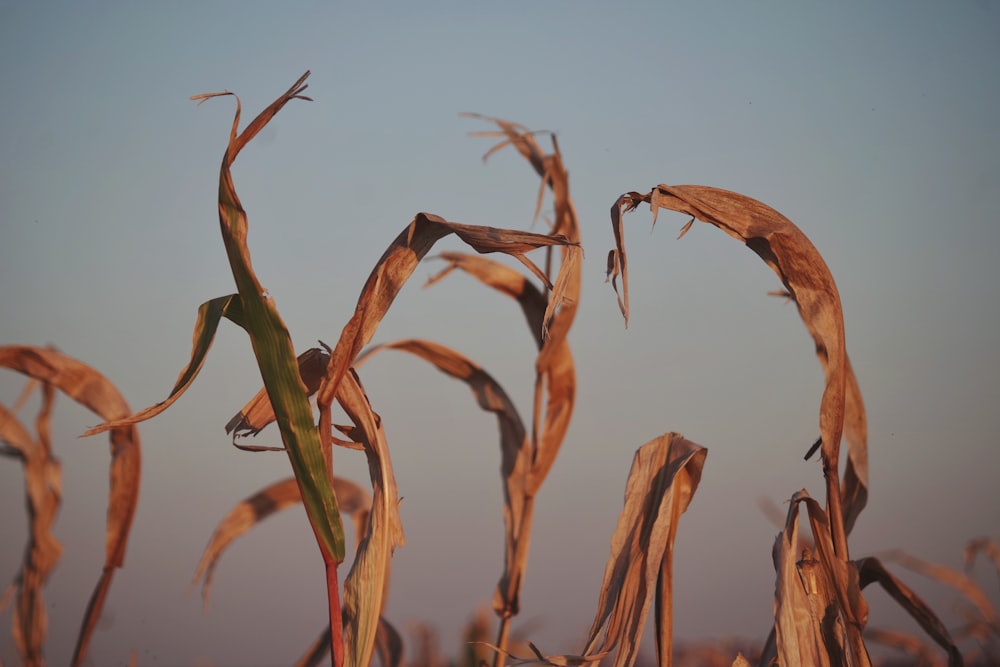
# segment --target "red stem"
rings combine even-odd
[[[325,562],[326,567],[327,585],[329,606],[331,653],[333,667],[343,667],[344,656],[342,617],[337,572],[339,563],[330,559]]]

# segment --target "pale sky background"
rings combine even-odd
[[[1000,535],[998,390],[1000,323],[1000,6],[991,0],[950,2],[750,3],[295,3],[4,4],[0,10],[0,342],[56,346],[109,376],[136,410],[165,398],[188,356],[197,305],[234,289],[218,230],[215,202],[218,170],[235,108],[230,98],[195,106],[188,96],[227,89],[240,94],[248,120],[309,69],[311,102],[291,102],[236,162],[235,182],[249,215],[254,268],[276,301],[299,350],[337,338],[376,259],[418,210],[461,222],[526,229],[533,213],[538,178],[513,151],[479,161],[492,142],[466,136],[487,126],[457,115],[472,110],[558,133],[586,249],[581,307],[571,338],[579,379],[577,412],[563,451],[541,492],[519,626],[548,652],[576,650],[589,625],[634,449],[666,431],[677,431],[710,449],[701,486],[680,526],[676,550],[675,633],[680,640],[742,635],[762,641],[771,622],[774,526],[756,506],[762,497],[780,504],[801,487],[823,497],[821,467],[801,457],[817,435],[822,373],[795,307],[765,294],[781,285],[756,254],[701,222],[681,242],[674,239],[685,218],[663,214],[652,234],[647,210],[627,218],[633,317],[626,331],[603,271],[612,240],[608,210],[619,194],[664,183],[713,185],[759,198],[796,222],[826,257],[844,300],[848,349],[868,407],[872,496],[851,539],[852,557],[898,548],[958,568],[968,538]],[[246,334],[225,322],[200,378],[176,406],[141,427],[144,463],[141,498],[124,569],[116,577],[91,654],[95,665],[125,664],[133,647],[142,665],[291,663],[326,624],[322,563],[300,508],[279,514],[235,545],[221,562],[209,614],[187,586],[214,526],[237,501],[291,472],[284,454],[250,454],[232,448],[222,426],[260,386]],[[408,543],[396,555],[387,617],[404,632],[418,619],[437,626],[445,653],[458,653],[460,627],[492,594],[502,563],[501,489],[495,420],[477,409],[467,389],[409,356],[386,354],[363,369],[362,378],[388,432]],[[419,286],[441,263],[423,264],[375,338],[424,337],[454,346],[493,373],[528,415],[535,352],[516,305],[458,274],[429,290]],[[75,437],[98,419],[63,397],[55,413],[55,449],[64,467],[64,504],[56,527],[66,552],[47,589],[50,663],[65,664],[103,558],[108,459],[106,439]],[[15,576],[26,537],[21,466],[0,461],[0,578]],[[913,629],[880,591],[871,590],[872,625]],[[895,568],[947,615],[955,598],[947,589]],[[367,481],[360,454],[345,451],[336,459],[337,473]],[[0,614],[0,660],[16,665],[8,610]],[[22,379],[0,374],[0,401],[14,402]],[[257,444],[277,444],[277,432],[269,428]]]

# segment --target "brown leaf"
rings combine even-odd
[[[850,664],[871,664],[861,633],[868,619],[868,606],[862,595],[858,572],[854,563],[845,563],[835,554],[829,519],[822,508],[804,489],[792,495],[785,527],[772,552],[778,577],[775,601],[775,613],[778,653],[786,656],[781,664],[794,664],[796,660],[787,661],[799,650],[812,651],[807,645],[811,640],[834,664],[848,664],[845,649],[850,653]],[[805,506],[816,552],[798,562],[794,561],[797,544],[797,526],[799,505]],[[800,580],[797,586],[807,595],[805,599],[793,589],[795,578],[791,576],[789,562],[794,562]],[[787,609],[779,603],[779,598],[789,600]],[[789,645],[782,645],[783,640],[791,641]]]
[[[354,561],[344,583],[343,606],[346,667],[368,667],[374,650],[382,612],[388,590],[391,558],[396,547],[404,545],[405,540],[398,512],[398,490],[380,417],[373,411],[356,374],[351,370],[344,378],[336,398],[356,427],[350,434],[355,441],[364,445],[373,487],[373,497],[367,533],[359,543]]]
[[[886,559],[894,561],[906,568],[942,583],[960,592],[966,599],[972,603],[987,623],[993,627],[1000,628],[1000,616],[988,597],[982,589],[973,579],[961,572],[945,566],[928,562],[910,555],[900,550],[894,550],[885,555]]]
[[[517,595],[525,564],[517,555],[518,544],[529,537],[522,531],[526,502],[531,502],[531,498],[526,498],[525,485],[531,465],[531,450],[523,423],[515,407],[504,390],[494,378],[473,362],[454,350],[430,341],[411,339],[379,345],[368,349],[357,360],[358,367],[374,354],[387,349],[409,352],[434,365],[442,372],[467,384],[482,409],[496,415],[500,434],[501,460],[501,474],[504,486],[505,518],[505,564],[495,597],[501,608],[513,608],[516,614]],[[514,594],[508,598],[506,593],[512,589]]]
[[[345,326],[327,364],[326,373],[320,384],[317,399],[318,404],[329,406],[344,373],[371,338],[401,288],[412,274],[416,266],[437,240],[449,234],[455,234],[479,253],[503,252],[516,258],[545,281],[544,274],[524,254],[530,250],[555,245],[576,245],[564,238],[486,227],[471,226],[448,222],[436,215],[419,213],[411,223],[393,242],[385,252],[370,275],[359,297],[355,313]],[[239,436],[257,433],[273,420],[273,412],[259,393],[227,424],[227,429]],[[557,304],[561,303],[566,289],[566,278],[560,275],[553,288],[552,302],[542,322],[550,321]]]
[[[105,562],[102,572],[88,605],[74,652],[73,665],[81,664],[86,654],[89,641],[101,612],[115,569],[123,566],[126,546],[138,499],[141,466],[140,443],[137,429],[133,425],[112,429],[110,434],[111,462]],[[102,375],[94,369],[72,358],[53,350],[27,346],[0,346],[0,366],[20,372],[58,389],[105,420],[113,420],[130,415],[130,408],[116,388]]]
[[[836,552],[843,561],[847,558],[846,535],[866,502],[868,483],[866,416],[859,389],[846,355],[843,317],[839,294],[832,276],[820,254],[801,230],[777,211],[750,197],[717,188],[694,185],[659,185],[646,195],[633,192],[621,196],[612,207],[611,214],[616,246],[610,260],[622,277],[622,291],[617,300],[627,323],[629,312],[629,292],[627,262],[623,237],[622,214],[644,202],[649,204],[654,215],[661,208],[676,211],[706,222],[742,241],[776,272],[790,298],[794,300],[802,318],[815,343],[817,355],[824,369],[826,385],[821,401],[819,421],[823,459],[828,482],[828,495]],[[849,458],[843,490],[839,487],[839,450],[842,436],[849,442]]]
[[[948,657],[948,664],[952,667],[960,667],[963,663],[962,656],[948,630],[929,606],[914,592],[886,569],[879,559],[870,557],[861,559],[856,564],[859,575],[859,585],[863,588],[872,583],[878,583],[924,630],[932,638],[944,649]]]
[[[707,450],[675,433],[669,433],[656,438],[637,450],[626,485],[625,504],[611,541],[611,554],[606,566],[598,603],[598,609],[582,654],[590,661],[617,648],[614,667],[632,667],[636,658],[650,605],[656,597],[656,645],[659,664],[665,664],[672,652],[672,552],[680,515],[686,510],[699,484]]]
[[[203,605],[207,609],[215,569],[222,554],[236,539],[273,514],[295,504],[301,503],[301,495],[295,478],[291,477],[272,484],[239,502],[217,526],[203,554],[192,583],[202,582],[202,593]],[[357,484],[335,476],[332,481],[340,510],[354,517],[356,539],[360,541],[365,535],[371,502],[370,494]]]
[[[437,240],[449,234],[455,234],[479,253],[503,252],[517,258],[534,274],[548,284],[547,278],[524,254],[536,248],[558,245],[573,245],[573,254],[580,252],[577,244],[564,237],[541,235],[512,230],[464,225],[449,222],[435,215],[419,213],[413,221],[396,239],[384,253],[364,286],[354,315],[344,328],[331,356],[325,377],[318,392],[317,401],[321,407],[330,405],[343,376],[361,350],[368,342],[396,296],[417,265]],[[555,284],[543,322],[550,323],[557,307],[563,303],[569,276],[562,271]]]

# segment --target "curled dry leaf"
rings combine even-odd
[[[494,378],[476,364],[453,349],[430,341],[409,339],[379,345],[368,349],[357,360],[358,366],[375,354],[384,350],[396,350],[408,352],[432,364],[442,372],[467,384],[481,408],[496,415],[500,434],[501,460],[501,472],[504,488],[506,537],[505,542],[505,568],[495,595],[503,602],[509,599],[516,610],[517,587],[512,584],[521,580],[525,563],[517,557],[518,545],[529,537],[522,530],[526,499],[525,484],[531,464],[531,449],[523,423],[515,407],[505,391]],[[509,598],[505,597],[512,588],[514,594]]]
[[[399,291],[412,274],[417,264],[437,240],[453,233],[479,253],[501,252],[513,256],[530,268],[533,273],[545,280],[544,275],[524,254],[534,249],[558,245],[573,245],[572,254],[580,253],[579,247],[565,238],[497,228],[472,226],[449,222],[435,215],[419,213],[387,249],[370,275],[359,297],[354,315],[345,326],[337,343],[330,355],[325,374],[318,389],[317,401],[321,406],[330,405],[336,388],[347,369],[370,340]],[[227,428],[238,436],[256,434],[274,420],[273,412],[262,401],[259,393],[229,423]],[[563,302],[566,293],[568,277],[560,275],[555,282],[551,301],[542,321],[550,322],[557,305]]]
[[[43,644],[48,626],[43,596],[43,590],[64,549],[53,531],[62,496],[62,479],[60,462],[53,456],[50,438],[50,423],[55,394],[52,384],[29,381],[29,387],[41,386],[42,404],[35,422],[38,435],[36,440],[12,412],[0,405],[0,441],[9,444],[10,448],[3,451],[21,460],[24,474],[26,502],[29,524],[28,542],[20,572],[9,590],[16,598],[14,611],[12,635],[18,651],[25,664],[43,664]]]
[[[858,571],[853,563],[845,563],[836,556],[828,518],[820,505],[803,490],[792,495],[784,529],[777,539],[772,553],[777,576],[775,606],[776,649],[780,664],[871,664],[861,634],[868,617],[868,606],[861,594]],[[798,516],[800,505],[805,506],[815,547],[815,553],[805,553],[799,559]]]
[[[826,377],[826,385],[821,402],[819,419],[824,469],[827,476],[829,506],[836,552],[843,561],[848,557],[846,537],[866,502],[868,490],[867,429],[863,401],[845,350],[843,316],[838,290],[823,258],[801,230],[777,211],[750,197],[713,187],[693,185],[659,185],[646,195],[632,192],[621,196],[610,209],[616,246],[608,260],[613,274],[622,276],[622,291],[618,298],[619,306],[627,322],[629,313],[629,291],[627,257],[625,252],[622,213],[648,203],[655,219],[660,208],[676,211],[713,225],[747,245],[777,274],[790,298],[794,300],[807,329],[812,336]],[[849,442],[849,452],[843,490],[839,486],[839,450],[842,436]]]
[[[224,551],[238,538],[275,513],[301,502],[301,496],[296,480],[292,477],[274,483],[238,503],[217,526],[203,554],[192,583],[202,582],[201,592],[204,606],[208,606],[214,571]],[[354,518],[356,538],[360,541],[366,534],[371,501],[370,493],[350,480],[334,477],[333,486],[341,511]]]
[[[353,440],[362,444],[367,457],[373,490],[373,497],[367,533],[359,544],[354,561],[344,583],[343,609],[344,625],[344,643],[347,667],[368,667],[374,650],[388,588],[391,558],[395,548],[406,543],[398,511],[398,491],[380,418],[372,409],[358,377],[352,370],[345,376],[336,398],[356,427],[350,434]]]
[[[115,569],[123,566],[127,542],[138,499],[141,467],[139,432],[131,425],[111,429],[110,439],[111,455],[109,499],[108,505],[105,564],[88,604],[74,651],[73,666],[82,663],[112,580]],[[118,390],[101,374],[91,367],[54,350],[27,346],[0,346],[0,366],[19,372],[57,389],[106,420],[115,420],[132,412]],[[48,413],[39,423],[45,431],[39,435],[48,439]],[[51,469],[46,475],[45,485],[55,484]]]
[[[625,504],[611,540],[611,553],[606,566],[595,617],[581,655],[543,659],[549,665],[595,663],[616,648],[614,667],[631,667],[635,662],[649,609],[655,598],[656,651],[659,664],[667,664],[672,651],[672,552],[680,515],[686,510],[699,484],[707,450],[675,433],[667,433],[649,442],[636,452],[626,485]]]
[[[575,247],[561,246],[557,283],[566,286],[548,299],[524,276],[510,268],[488,259],[461,253],[449,253],[441,257],[450,263],[432,282],[458,267],[499,292],[517,300],[538,346],[534,406],[531,434],[513,460],[506,456],[503,468],[505,500],[505,567],[494,595],[493,608],[501,620],[497,643],[506,647],[509,619],[519,611],[519,595],[527,562],[535,496],[554,462],[567,432],[575,403],[576,387],[574,363],[567,337],[575,318],[581,286],[580,256]],[[483,160],[508,145],[512,146],[529,162],[541,179],[534,218],[539,215],[546,186],[552,191],[555,213],[551,233],[563,235],[574,244],[580,241],[579,226],[574,204],[569,194],[569,180],[555,136],[550,134],[554,150],[547,154],[536,141],[536,134],[515,123],[473,114],[466,114],[498,125],[498,131],[471,133],[480,136],[499,137],[503,140],[488,151]],[[553,247],[546,249],[546,277],[551,269]],[[552,304],[561,304],[555,311]]]
[[[878,583],[924,630],[946,653],[949,667],[959,667],[964,663],[959,650],[946,627],[928,605],[914,592],[886,569],[878,558],[869,557],[858,560],[856,566],[859,573],[859,585],[863,588],[872,583]]]

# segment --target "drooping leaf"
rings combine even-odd
[[[507,394],[494,378],[473,362],[456,351],[431,341],[408,339],[375,346],[365,351],[357,360],[358,367],[377,352],[389,349],[408,352],[431,363],[442,372],[467,384],[481,408],[496,415],[500,434],[501,460],[501,474],[504,484],[506,537],[505,542],[505,568],[496,593],[502,601],[507,591],[514,587],[513,601],[516,605],[516,587],[510,586],[515,582],[519,583],[523,575],[524,563],[520,561],[516,552],[520,541],[529,539],[522,531],[525,508],[525,485],[531,464],[531,447],[521,418]]]
[[[301,502],[301,495],[295,477],[276,482],[238,503],[219,523],[203,553],[192,583],[202,582],[201,592],[204,606],[208,606],[214,571],[224,551],[238,538],[275,513]],[[344,478],[333,477],[333,486],[341,511],[354,518],[356,539],[360,541],[366,535],[371,499],[370,494],[360,486]]]
[[[781,281],[788,297],[795,301],[801,316],[816,345],[816,353],[824,369],[826,384],[820,407],[820,442],[828,486],[828,497],[836,552],[843,561],[847,559],[846,535],[866,502],[868,492],[867,431],[863,401],[846,354],[842,310],[838,290],[823,258],[801,230],[777,211],[750,197],[713,187],[692,185],[659,185],[646,195],[632,192],[621,196],[612,207],[611,214],[616,247],[608,259],[613,272],[622,276],[622,291],[618,302],[627,323],[629,312],[629,289],[622,214],[644,202],[650,205],[654,220],[660,208],[679,212],[708,223],[742,241],[771,267]],[[839,450],[842,436],[849,441],[849,460],[843,490],[839,485]]]
[[[879,559],[871,557],[858,560],[856,565],[859,573],[859,584],[863,589],[872,583],[878,583],[924,630],[935,642],[946,651],[949,667],[960,667],[963,663],[962,655],[946,627],[928,605],[912,590],[887,570]]]
[[[238,322],[243,322],[239,296],[234,294],[216,298],[201,304],[194,329],[191,357],[188,364],[181,372],[167,399],[127,417],[105,422],[86,431],[83,436],[94,435],[116,427],[139,423],[160,414],[172,405],[190,386],[201,370],[221,320],[224,316]]]
[[[949,567],[919,559],[900,550],[894,550],[884,555],[885,559],[894,561],[906,568],[944,584],[955,589],[974,605],[976,609],[986,623],[1000,631],[1000,616],[987,595],[973,579],[964,573]]]
[[[90,639],[102,610],[104,601],[111,584],[115,569],[123,566],[127,542],[138,500],[141,466],[140,442],[138,432],[134,426],[119,426],[111,429],[110,438],[111,456],[109,497],[107,517],[106,550],[104,567],[88,604],[72,660],[73,665],[81,664],[86,655]],[[130,408],[116,388],[101,374],[91,367],[54,350],[34,346],[0,346],[0,366],[25,374],[57,389],[106,420],[115,420],[130,414]],[[46,473],[46,484],[53,484],[51,473]],[[48,417],[43,420],[47,430]]]
[[[337,344],[331,352],[324,377],[317,393],[317,403],[322,407],[331,405],[337,386],[364,346],[368,344],[399,291],[412,274],[416,266],[437,240],[453,233],[479,253],[503,252],[514,257],[543,279],[543,273],[524,255],[531,250],[554,245],[571,245],[577,254],[580,248],[563,238],[511,230],[451,223],[433,214],[418,213],[414,220],[402,231],[385,252],[370,275],[358,299],[355,313],[343,329]],[[260,431],[274,419],[272,411],[252,400],[228,424],[237,436],[251,435]],[[557,305],[562,303],[568,277],[560,275],[554,283],[550,306],[543,320],[549,322]],[[253,414],[246,414],[252,403],[254,407]]]
[[[504,466],[505,568],[495,592],[492,606],[501,620],[497,643],[505,649],[510,618],[519,612],[519,596],[527,563],[535,496],[554,462],[565,438],[573,411],[576,391],[575,368],[567,337],[577,311],[581,281],[580,254],[563,245],[560,250],[559,279],[565,283],[559,308],[551,310],[555,294],[548,299],[523,275],[495,261],[462,253],[448,253],[441,255],[451,265],[430,281],[438,280],[455,268],[462,269],[488,286],[518,301],[539,349],[536,361],[536,380],[531,434],[513,467]],[[537,134],[515,123],[473,114],[463,114],[497,124],[499,131],[470,133],[479,136],[499,137],[504,139],[488,151],[483,160],[506,146],[513,146],[529,163],[541,178],[534,217],[539,217],[546,187],[552,191],[555,217],[550,233],[563,235],[572,242],[580,242],[579,226],[574,205],[569,193],[569,180],[555,136],[551,135],[553,151],[546,153],[535,138]],[[551,274],[554,248],[546,248],[546,278]],[[493,667],[501,667],[503,660],[498,658]]]

